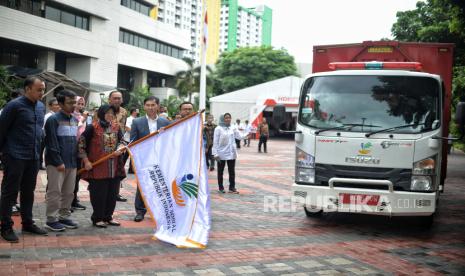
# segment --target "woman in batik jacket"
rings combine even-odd
[[[79,157],[82,159],[83,165],[86,171],[82,173],[81,178],[89,182],[88,190],[89,190],[91,204],[93,208],[93,213],[91,217],[94,226],[104,228],[108,225],[118,226],[121,224],[112,218],[115,209],[119,183],[125,176],[124,166],[121,154],[117,149],[122,146],[123,139],[123,134],[115,120],[115,111],[113,107],[106,104],[99,108],[97,114],[98,119],[86,127],[80,138],[78,143]],[[113,152],[113,157],[93,167],[92,163]]]

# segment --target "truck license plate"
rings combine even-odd
[[[378,195],[355,194],[354,194],[343,193],[339,194],[340,202],[341,200],[343,204],[360,205],[377,206],[380,196]]]

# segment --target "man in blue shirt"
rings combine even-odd
[[[1,222],[1,235],[6,241],[13,242],[18,242],[18,238],[12,228],[13,224],[11,217],[12,206],[15,201],[20,190],[20,198],[22,225],[22,231],[42,235],[47,235],[46,231],[34,224],[32,210],[34,199],[34,192],[39,168],[40,150],[45,111],[45,105],[40,101],[45,91],[45,83],[40,78],[32,76],[26,79],[24,83],[24,95],[8,103],[3,110],[0,116],[0,151],[3,155],[3,160],[5,161],[4,180],[1,190],[0,208]]]
[[[63,231],[67,228],[71,230],[79,226],[70,219],[71,211],[71,205],[74,198],[74,193],[77,165],[77,146],[78,120],[72,115],[76,106],[76,95],[73,91],[63,90],[57,95],[57,100],[62,110],[49,117],[45,125],[45,137],[46,153],[45,158],[48,181],[46,197],[46,209],[47,221],[45,227],[52,231]]]

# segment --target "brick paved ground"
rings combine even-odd
[[[80,275],[84,274],[121,275],[232,275],[253,274],[276,275],[373,275],[412,274],[433,275],[442,274],[465,275],[465,207],[465,155],[455,153],[452,157],[449,177],[434,226],[426,230],[417,220],[355,215],[328,214],[318,219],[307,219],[302,211],[278,213],[264,212],[264,196],[288,196],[294,172],[293,141],[269,141],[269,154],[256,153],[256,141],[252,141],[252,147],[241,149],[237,169],[237,184],[241,195],[221,194],[216,193],[216,171],[210,174],[211,193],[212,227],[208,248],[204,250],[181,249],[151,239],[153,223],[147,220],[140,223],[133,222],[133,203],[135,183],[132,176],[124,182],[123,194],[130,199],[128,203],[118,203],[116,216],[122,223],[122,227],[99,229],[92,227],[89,219],[91,210],[74,212],[74,217],[80,224],[80,228],[58,234],[52,233],[47,237],[20,235],[20,243],[13,245],[0,240],[0,275]],[[44,224],[45,213],[44,204],[45,178],[42,171],[36,194],[35,215],[38,224]],[[81,182],[80,198],[85,206],[90,206],[85,182]],[[20,224],[16,218],[16,228]]]

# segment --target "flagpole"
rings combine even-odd
[[[200,78],[199,105],[199,109],[201,110],[206,108],[206,51],[208,40],[208,31],[205,29],[208,28],[207,21],[207,17],[206,0],[203,0],[202,3],[203,3],[202,8],[202,14],[204,19],[203,22],[203,32],[201,44],[201,65]]]
[[[100,164],[105,161],[111,158],[115,157],[115,153],[119,151],[123,151],[128,147],[130,147],[140,143],[151,137],[156,135],[163,131],[167,131],[166,130],[186,121],[200,113],[201,114],[206,111],[203,109],[199,111],[192,114],[173,123],[161,128],[158,130],[143,137],[136,141],[130,142],[127,146],[123,148],[118,149],[114,152],[108,154],[102,157],[96,161],[92,163],[93,167]],[[77,173],[78,175],[85,171],[85,168],[81,168]]]

